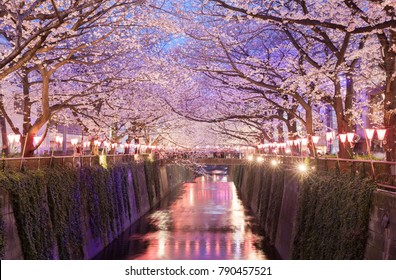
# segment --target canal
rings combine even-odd
[[[264,237],[256,225],[255,220],[244,206],[238,196],[236,188],[227,175],[219,174],[213,174],[198,177],[192,182],[186,183],[164,200],[154,209],[135,223],[123,234],[94,258],[97,259],[129,259],[152,260],[170,259],[187,260],[202,260],[209,259],[232,260],[236,259],[249,260],[274,259],[270,249],[265,249]]]

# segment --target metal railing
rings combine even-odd
[[[81,167],[103,165],[103,160],[107,161],[104,163],[108,164],[120,162],[131,162],[135,160],[133,155],[108,155],[104,156],[96,155],[84,155],[80,156],[57,156],[35,157],[13,158],[0,158],[0,167],[3,172],[12,171],[24,170],[28,169],[29,170],[45,168],[68,167]]]
[[[349,173],[365,177],[371,177],[376,183],[382,189],[394,192],[396,191],[396,162],[372,160],[365,160],[323,157],[312,157],[277,155],[264,155],[260,154],[255,156],[264,157],[267,160],[274,159],[278,159],[279,161],[287,166],[294,166],[301,163],[306,163],[318,170],[320,170],[332,172]]]
[[[325,170],[323,171],[357,174],[363,177],[371,177],[378,185],[381,189],[396,192],[396,162],[369,160],[345,159],[340,158],[320,157],[316,158],[312,157],[256,154],[256,158],[261,156],[267,162],[273,159],[277,159],[283,164],[291,168],[297,164],[308,161],[310,166],[318,170]],[[36,157],[12,158],[0,158],[0,167],[3,172],[12,171],[62,167],[82,167],[103,165],[102,161],[106,160],[105,164],[113,164],[121,162],[138,162],[148,157],[150,155],[140,155],[136,159],[134,155],[113,155],[102,156],[94,155],[72,156],[58,156]],[[256,160],[250,161],[246,158],[242,159],[228,158],[195,158],[191,160],[199,164],[237,165],[242,164],[251,164]],[[163,159],[159,161],[163,164],[168,163],[177,163],[178,159]]]

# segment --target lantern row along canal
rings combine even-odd
[[[234,184],[225,173],[219,170],[214,170],[211,175],[199,176],[192,182],[186,183],[164,200],[154,209],[131,226],[128,230],[96,256],[95,259],[111,259],[170,260],[174,259],[181,260],[205,260],[209,259],[232,260],[236,259],[249,260],[257,260],[274,258],[264,251],[264,237],[258,229],[255,220],[241,202]]]

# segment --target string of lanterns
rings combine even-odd
[[[292,148],[293,147],[298,147],[307,146],[309,142],[309,138],[296,138],[298,139],[291,140],[291,139],[281,143],[276,142],[261,144],[257,146],[259,150],[270,149],[268,148],[277,149],[286,149],[286,147]],[[380,147],[382,147],[385,137],[386,133],[386,129],[365,129],[365,133],[368,140],[370,144],[369,143],[369,147],[376,131],[378,140],[380,141]],[[356,133],[352,132],[348,132],[346,133],[342,133],[338,134],[338,138],[340,142],[344,145],[349,142],[352,148],[355,141],[356,137]],[[336,139],[336,135],[334,131],[330,132],[326,132],[326,142],[329,143]],[[318,145],[321,136],[315,135],[311,136],[311,140],[314,145]]]

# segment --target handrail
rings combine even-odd
[[[24,168],[35,169],[39,169],[44,166],[47,167],[60,166],[69,165],[78,167],[85,166],[100,165],[100,155],[79,155],[61,156],[57,156],[52,155],[52,156],[27,157],[7,158],[0,158],[0,170],[4,171],[9,170],[21,170]],[[112,162],[121,161],[135,161],[134,155],[117,154],[106,155],[106,163],[108,164]]]

